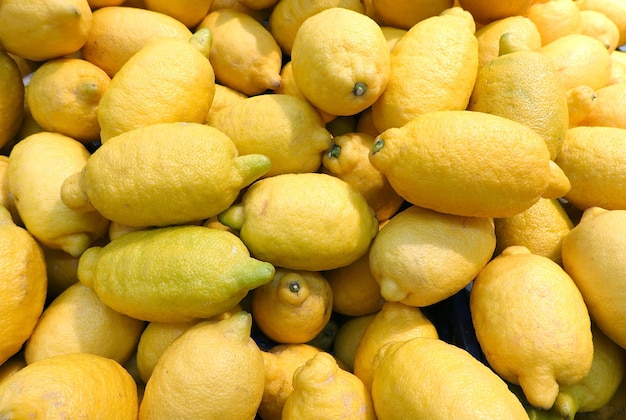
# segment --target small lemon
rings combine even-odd
[[[315,271],[329,270],[350,264],[366,253],[372,240],[378,231],[378,223],[373,212],[361,194],[347,183],[333,176],[321,173],[304,173],[300,174],[283,174],[259,180],[246,190],[241,202],[232,206],[217,217],[226,225],[239,231],[240,237],[255,257],[280,267],[298,270]]]
[[[186,0],[173,2],[165,0],[144,0],[146,9],[161,13],[173,17],[187,26],[191,28],[197,26],[208,13],[213,2],[213,0]]]
[[[592,107],[583,119],[577,123],[580,126],[597,126],[616,127],[626,129],[626,82],[611,84],[595,90],[594,92],[595,96]]]
[[[385,25],[407,30],[419,22],[430,17],[438,15],[445,10],[453,6],[454,0],[434,0],[412,1],[374,0],[372,0],[372,6],[375,12],[379,22]]]
[[[617,48],[620,36],[620,30],[612,19],[604,13],[591,9],[589,10],[581,10],[580,14],[582,25],[582,29],[581,33],[587,35],[594,37],[602,42],[610,53],[611,53]]]
[[[119,237],[103,247],[91,247],[79,258],[78,275],[81,282],[93,288],[104,303],[119,312],[141,320],[169,322],[184,322],[199,318],[207,318],[228,310],[236,304],[252,289],[270,281],[274,275],[274,266],[251,258],[246,247],[235,235],[226,231],[199,226],[177,226],[132,232]]]
[[[582,120],[583,121],[593,108],[596,97],[595,90],[588,86],[580,85],[567,90],[569,123],[569,129],[578,126]]]
[[[541,409],[551,409],[558,394],[560,386],[569,386],[581,381],[588,373],[592,363],[593,347],[589,314],[581,293],[572,279],[558,264],[548,258],[532,254],[528,249],[522,246],[510,246],[486,265],[474,280],[470,295],[470,310],[477,338],[489,364],[502,378],[521,387],[530,404]]]
[[[0,149],[8,144],[18,132],[22,123],[24,116],[24,86],[19,68],[14,60],[4,51],[0,49],[0,89],[3,93],[0,99]]]
[[[513,34],[517,40],[531,50],[538,51],[541,47],[541,36],[536,26],[528,17],[517,15],[496,20],[477,29],[476,32],[476,37],[478,41],[479,61],[479,68],[494,59],[500,55],[500,42],[501,36],[507,33]]]
[[[338,360],[345,365],[347,370],[354,373],[354,365],[356,352],[363,334],[368,326],[378,313],[374,312],[366,315],[356,316],[350,318],[346,321],[338,328],[333,345],[333,353]]]
[[[379,25],[366,15],[352,10],[339,7],[334,7],[322,11],[306,19],[297,32],[291,53],[294,80],[305,98],[322,111],[334,115],[354,115],[372,105],[386,88],[389,79],[390,67],[390,54],[386,39]]]
[[[533,1],[526,11],[525,15],[535,24],[541,36],[543,46],[565,35],[582,33],[582,19],[580,10],[574,1],[570,0],[552,0],[548,1]]]

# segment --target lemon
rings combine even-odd
[[[271,161],[265,156],[259,154],[239,156],[234,143],[222,132],[210,126],[194,123],[161,123],[135,129],[108,141],[95,151],[85,165],[66,178],[61,191],[61,198],[68,206],[77,210],[94,208],[110,220],[129,226],[160,226],[189,223],[211,217],[228,208],[235,200],[242,189],[269,170]]]
[[[206,117],[206,121],[209,121],[213,116],[215,114],[222,109],[235,103],[248,97],[244,94],[224,85],[216,84],[214,98]]]
[[[548,147],[552,160],[559,153],[569,125],[567,94],[550,59],[540,52],[531,50],[517,39],[515,35],[507,33],[500,38],[499,56],[486,64],[479,69],[473,91],[467,109],[501,116],[528,126],[541,135]]]
[[[282,54],[280,48],[267,29],[250,15],[231,9],[221,9],[210,12],[197,27],[211,30],[213,38],[209,58],[215,72],[216,80],[220,83],[250,96],[259,94],[269,89],[273,90],[279,87],[281,82],[280,73],[282,62]]]
[[[620,169],[624,163],[624,152],[626,133],[626,128],[604,127],[589,127],[582,126],[569,129],[561,152],[557,157],[556,161],[571,181],[571,190],[564,196],[568,201],[581,210],[594,206],[603,207],[607,209],[626,209],[626,198],[624,194],[623,186],[625,181],[623,171]]]
[[[623,285],[626,281],[624,261],[619,255],[623,247],[626,224],[626,210],[608,210],[597,207],[591,207],[584,212],[580,221],[565,238],[562,249],[563,265],[566,271],[572,278],[580,290],[594,322],[608,337],[622,347],[626,348],[626,336],[624,326],[626,322],[626,308],[623,303],[626,289]]]
[[[78,212],[66,206],[61,199],[60,193],[63,182],[70,174],[81,170],[91,155],[79,141],[58,133],[42,132],[30,136],[18,143],[12,150],[9,156],[8,176],[10,193],[13,197],[21,219],[30,233],[44,245],[54,249],[60,249],[74,256],[78,256],[96,240],[104,235],[110,222],[96,211]]]
[[[213,1],[214,0],[204,0],[200,1],[194,0],[181,1],[179,0],[175,2],[160,0],[144,0],[146,9],[161,13],[173,17],[187,26],[191,28],[197,26],[208,13]]]
[[[46,131],[58,132],[85,143],[99,139],[100,133],[97,111],[100,100],[110,83],[110,78],[104,71],[97,66],[87,61],[76,58],[58,58],[46,62],[33,73],[26,92],[26,98],[31,113],[36,122]]]
[[[569,129],[578,126],[587,116],[593,108],[596,97],[595,90],[588,86],[584,85],[580,85],[567,90],[569,122]]]
[[[611,53],[615,50],[619,43],[620,33],[619,29],[613,20],[608,16],[606,14],[599,11],[589,9],[591,10],[581,10],[580,13],[582,28],[581,33],[587,35],[591,36],[599,40],[606,46],[607,50]]]
[[[506,33],[512,34],[521,44],[526,46],[528,49],[536,51],[542,47],[541,36],[535,24],[528,17],[516,15],[496,20],[477,29],[476,32],[476,37],[478,41],[479,61],[479,68],[485,64],[496,58],[500,55],[500,38]]]
[[[0,384],[6,380],[11,376],[26,366],[26,362],[24,358],[23,352],[18,352],[0,365]]]
[[[0,155],[0,205],[9,211],[12,220],[18,225],[23,226],[23,224],[20,219],[13,197],[9,192],[8,179],[8,164],[9,160],[8,156],[4,155]]]
[[[609,17],[617,26],[619,29],[619,36],[618,45],[622,45],[626,44],[626,4],[619,0],[575,0],[575,4],[583,11],[588,10],[594,10],[602,13]]]
[[[560,386],[571,386],[583,380],[588,373],[592,364],[593,348],[589,315],[581,294],[570,276],[556,263],[548,258],[533,254],[524,246],[512,246],[507,248],[487,265],[474,280],[470,295],[470,309],[477,338],[489,364],[501,377],[510,382],[521,386],[529,403],[535,407],[545,409],[551,408],[558,394]]]
[[[588,412],[596,410],[607,404],[616,392],[623,378],[625,363],[625,356],[624,349],[612,341],[600,330],[594,326],[592,329],[593,335],[594,352],[592,365],[588,375],[579,383],[571,386],[561,387],[553,408],[567,418],[574,418],[577,412]]]
[[[486,24],[493,21],[513,16],[524,16],[527,11],[529,6],[534,2],[531,0],[512,0],[504,2],[496,0],[458,0],[459,5],[464,9],[470,12],[476,21],[482,24]]]
[[[0,149],[9,143],[18,132],[22,123],[24,116],[24,88],[19,68],[14,60],[4,51],[0,49],[0,88],[3,93],[0,103]]]
[[[73,353],[54,356],[32,363],[14,374],[0,384],[0,416],[6,418],[96,418],[103,417],[122,420],[137,419],[138,405],[137,387],[132,377],[123,367],[113,360],[100,356],[87,353]]]
[[[105,7],[118,6],[126,2],[124,1],[126,0],[88,0],[90,7],[94,10]]]
[[[375,143],[375,136],[363,133],[348,132],[342,135],[334,136],[331,146],[321,159],[324,171],[347,182],[363,195],[370,207],[374,210],[379,221],[387,220],[395,214],[404,203],[404,199],[396,193],[384,175],[372,166],[369,160],[369,152]]]
[[[582,33],[582,19],[580,10],[574,1],[568,0],[552,0],[548,1],[533,1],[526,11],[526,15],[536,26],[539,31],[543,45],[547,44],[565,35]]]
[[[427,112],[443,110],[458,110],[466,108],[475,82],[478,65],[478,44],[475,35],[475,25],[471,15],[459,8],[455,7],[420,22],[413,26],[391,52],[391,58],[389,83],[380,97],[372,106],[374,125],[380,133],[389,128],[402,126],[416,116]],[[432,61],[435,56],[440,58]]]
[[[355,357],[360,341],[368,326],[378,313],[374,312],[366,315],[356,316],[350,318],[346,321],[338,328],[333,345],[333,353],[338,361],[344,364],[347,370],[354,373],[354,367]]]
[[[372,396],[378,420],[417,418],[440,419],[528,419],[526,412],[518,399],[508,388],[506,383],[495,373],[472,356],[467,351],[438,339],[423,337],[417,337],[404,341],[390,342],[381,348],[374,360],[372,390]]]
[[[128,59],[149,43],[161,38],[173,38],[187,40],[192,37],[192,32],[181,22],[167,15],[142,8],[121,6],[106,7],[94,10],[92,24],[86,41],[80,51],[84,59],[96,65],[105,71],[110,77],[114,76]]]
[[[268,177],[284,173],[316,172],[321,165],[323,153],[331,148],[331,135],[325,126],[317,110],[305,100],[295,96],[280,94],[261,94],[240,101],[215,114],[208,120],[208,124],[223,132],[232,139],[240,155],[259,154],[267,156],[271,161],[271,168],[264,176]]]
[[[559,200],[542,198],[525,211],[513,216],[494,220],[496,240],[495,254],[500,254],[505,248],[515,245],[520,245],[525,247],[534,254],[549,258],[561,265],[561,249],[564,238],[573,227],[573,223]]]
[[[296,369],[303,365],[322,350],[308,344],[278,344],[263,353],[265,377],[265,385],[262,399],[258,409],[258,413],[263,420],[281,420],[282,412],[286,399],[293,390],[293,375]]]
[[[368,134],[375,137],[380,133],[376,128],[374,124],[372,107],[370,107],[358,114],[358,119],[357,123],[356,132],[364,134]]]
[[[372,105],[386,88],[389,79],[390,67],[390,55],[386,39],[379,25],[369,17],[356,11],[339,7],[334,7],[322,11],[306,19],[298,29],[291,53],[294,80],[305,98],[322,111],[334,115],[354,115]]]
[[[197,226],[178,226],[132,232],[119,237],[103,247],[91,247],[79,258],[78,277],[82,283],[93,288],[104,303],[117,311],[135,318],[148,321],[181,322],[210,317],[233,307],[252,289],[270,281],[274,274],[274,268],[271,264],[250,258],[248,250],[236,236],[226,231]]]
[[[626,64],[623,63],[613,58],[615,57],[611,53],[611,76],[608,85],[619,83],[626,82]]]
[[[98,120],[101,130],[100,136],[103,143],[113,137],[136,128],[158,123],[177,122],[188,122],[203,123],[214,96],[215,86],[215,77],[208,55],[211,42],[211,34],[205,29],[197,31],[189,40],[173,38],[161,38],[149,43],[131,57],[115,75],[101,99],[98,109]]]
[[[274,5],[279,1],[277,0],[239,0],[240,3],[244,5],[244,6],[254,10],[260,10],[269,9],[271,10]]]
[[[144,396],[140,406],[139,419],[220,419],[229,418],[235,420],[253,419],[262,397],[264,388],[264,364],[262,352],[250,337],[252,321],[248,313],[241,311],[221,321],[207,321],[199,323],[187,330],[166,349],[157,363],[145,389]]]
[[[316,271],[329,270],[350,264],[366,253],[371,241],[378,231],[378,225],[373,211],[362,196],[347,183],[333,176],[321,173],[304,173],[300,174],[283,174],[259,180],[247,189],[240,203],[235,204],[218,216],[219,220],[226,225],[239,231],[240,237],[255,257],[279,267],[297,270]]]
[[[626,118],[624,114],[626,110],[626,82],[611,84],[595,90],[595,98],[593,102],[593,106],[582,120],[578,122],[578,125],[587,126],[602,126],[623,128],[626,129]]]
[[[4,297],[0,303],[0,333],[3,338],[0,348],[0,365],[18,352],[32,333],[43,310],[46,297],[47,278],[45,260],[42,250],[36,241],[27,230],[14,224],[10,214],[4,207],[0,206],[0,251],[3,256],[0,265],[0,290]]]
[[[335,419],[344,418],[372,420],[376,418],[372,401],[369,393],[362,382],[353,374],[340,368],[333,356],[326,352],[319,352],[304,365],[296,369],[293,378],[293,390],[286,399],[282,414],[284,420],[322,417]]]
[[[6,0],[0,6],[0,42],[5,50],[18,56],[33,60],[44,61],[53,58],[67,55],[77,52],[85,44],[92,22],[92,12],[87,0],[52,0],[44,2],[31,0]]]
[[[569,190],[569,182],[558,166],[551,161],[548,148],[541,136],[527,126],[507,118],[480,112],[462,110],[431,112],[416,117],[404,126],[387,130],[379,135],[370,153],[371,164],[384,174],[398,194],[414,205],[429,208],[439,212],[473,217],[505,217],[517,214],[529,208],[540,198],[558,198]]]
[[[47,297],[49,302],[56,297],[73,284],[78,282],[77,271],[79,257],[75,257],[63,251],[51,249],[42,245],[42,249],[45,257],[46,263],[48,282],[48,293]]]
[[[609,420],[623,417],[626,412],[626,382],[623,379],[616,391],[608,402],[600,408],[590,412],[577,413],[575,418],[582,420]]]
[[[412,338],[419,337],[438,338],[438,333],[434,325],[423,313],[419,308],[410,306],[397,302],[385,302],[381,309],[367,326],[359,342],[354,355],[354,374],[362,380],[369,391],[372,385],[374,360],[380,349],[387,343],[395,341],[406,341]]]
[[[372,5],[379,22],[384,25],[407,30],[419,22],[430,17],[438,15],[445,10],[453,6],[454,0],[442,0],[406,1],[376,0],[372,0]]]
[[[254,289],[252,293],[252,315],[256,324],[265,335],[279,343],[305,343],[315,338],[324,328],[329,321],[332,313],[332,290],[326,279],[318,272],[312,272],[289,270],[278,268],[271,281]]]
[[[129,317],[113,310],[103,303],[92,289],[80,283],[75,283],[60,294],[46,307],[39,320],[25,347],[25,357],[28,364],[54,355],[72,353],[90,353],[113,359],[122,365],[129,360],[136,347],[141,333],[144,327],[144,322]]]

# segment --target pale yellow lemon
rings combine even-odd
[[[593,104],[590,110],[582,120],[578,122],[578,126],[597,126],[614,127],[626,129],[626,81],[605,86],[594,91],[595,97]]]
[[[582,33],[596,38],[604,44],[611,54],[618,46],[620,35],[619,29],[613,20],[605,14],[596,10],[590,10],[581,10],[580,13],[582,24]]]
[[[619,29],[619,38],[618,45],[622,45],[626,44],[626,4],[619,0],[575,0],[575,4],[582,10],[594,10],[603,13],[612,20],[613,20]]]
[[[582,21],[581,12],[574,1],[570,0],[550,0],[548,1],[536,1],[532,3],[526,11],[525,15],[535,24],[541,36],[542,44],[545,45],[565,35],[576,33],[582,33],[583,26]]]

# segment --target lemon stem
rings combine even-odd
[[[381,138],[377,138],[372,148],[372,154],[374,154],[380,151],[384,146],[384,140]]]
[[[295,293],[299,292],[300,288],[300,286],[298,282],[294,281],[289,284],[289,290],[294,293]]]
[[[336,158],[338,158],[341,152],[341,146],[335,144],[334,143],[329,152],[329,157]]]
[[[352,93],[356,96],[361,96],[365,94],[367,90],[367,86],[365,83],[361,82],[357,82],[354,86]]]

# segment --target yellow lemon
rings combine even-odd
[[[593,104],[590,110],[582,120],[578,122],[578,126],[599,126],[616,127],[626,129],[626,82],[611,84],[598,89],[594,91],[595,97]]]
[[[321,417],[334,419],[345,418],[371,420],[376,419],[373,404],[369,393],[360,379],[353,374],[340,368],[333,356],[326,352],[320,352],[293,373],[293,390],[285,401],[281,419],[290,420]]]
[[[561,265],[561,248],[564,238],[573,227],[573,223],[559,200],[541,198],[532,206],[523,212],[513,216],[494,220],[495,227],[496,243],[495,253],[500,254],[505,248],[515,245],[524,246],[534,254],[549,258]]]
[[[390,55],[386,39],[379,25],[366,15],[352,10],[339,7],[334,7],[322,11],[306,19],[300,27],[295,37],[291,54],[294,80],[305,98],[322,111],[334,115],[354,115],[372,105],[386,88],[389,79],[390,65]]]
[[[608,85],[613,84],[619,83],[626,82],[626,64],[617,60],[613,58],[613,54],[611,54],[611,76]]]
[[[548,258],[532,254],[528,249],[522,246],[508,247],[487,265],[474,280],[470,295],[470,309],[477,338],[489,364],[502,378],[521,387],[530,404],[541,409],[551,409],[558,394],[560,386],[569,386],[581,381],[588,373],[592,363],[593,347],[589,314],[582,296],[571,277],[557,264]]]
[[[262,352],[250,337],[252,323],[250,314],[241,311],[221,321],[207,321],[199,323],[187,330],[166,349],[157,363],[145,389],[144,396],[140,406],[139,419],[158,419],[189,418],[246,420],[254,417],[263,395],[264,385],[264,363]]]
[[[410,306],[397,302],[386,302],[366,328],[359,342],[354,355],[354,374],[361,379],[367,388],[371,390],[373,376],[374,360],[380,349],[387,343],[395,341],[405,341],[417,337],[438,338],[437,330],[430,320],[425,316],[419,308]]]
[[[380,285],[382,295],[386,301],[400,302],[415,306],[428,306],[448,298],[469,284],[472,280],[491,258],[496,245],[493,220],[489,218],[467,217],[441,213],[427,209],[411,206],[390,219],[388,223],[383,226],[373,242],[369,254],[370,268],[373,276]]]
[[[550,59],[540,52],[531,50],[525,45],[519,42],[514,34],[505,34],[500,39],[500,52],[498,57],[487,63],[479,69],[473,91],[467,109],[501,116],[528,126],[540,135],[546,143],[550,152],[550,156],[553,160],[559,152],[569,125],[567,94]]]
[[[476,37],[478,41],[479,61],[479,68],[493,59],[497,58],[500,54],[500,38],[506,33],[512,34],[521,44],[526,46],[528,49],[536,51],[541,48],[541,36],[535,24],[528,17],[516,15],[496,20],[477,29],[476,32]]]
[[[553,408],[564,417],[573,419],[577,413],[594,411],[606,405],[616,392],[623,379],[625,363],[625,353],[624,349],[612,341],[594,325],[592,329],[593,335],[594,352],[592,365],[588,375],[579,383],[571,386],[561,387]]]
[[[209,12],[212,12],[225,9],[231,9],[235,11],[243,13],[250,16],[260,23],[265,25],[273,8],[264,9],[260,10],[256,10],[244,5],[243,3],[238,0],[213,0]]]
[[[497,20],[513,16],[524,16],[528,9],[528,7],[534,2],[531,0],[510,0],[505,2],[496,0],[458,0],[459,5],[466,10],[469,11],[477,22],[484,24]]]
[[[610,54],[601,41],[588,35],[580,34],[569,34],[558,38],[542,47],[540,51],[549,57],[552,61],[566,90],[582,85],[588,86],[594,89],[598,89],[607,85],[611,74],[611,61]]]
[[[570,0],[552,0],[548,1],[535,1],[530,5],[525,14],[536,26],[541,36],[542,44],[545,45],[565,35],[582,33],[582,21],[581,12],[574,1]]]
[[[269,89],[277,89],[281,84],[280,71],[282,64],[282,54],[280,48],[269,32],[264,26],[249,15],[232,9],[221,9],[209,13],[196,28],[205,28],[210,30],[213,38],[209,58],[215,72],[216,80],[220,83],[250,96],[259,94]]]
[[[209,121],[212,116],[222,109],[235,103],[242,99],[248,98],[242,93],[224,85],[216,84],[214,98],[206,117],[206,121]]]
[[[101,139],[103,143],[113,137],[136,128],[159,123],[178,122],[204,123],[208,111],[213,99],[215,88],[215,82],[213,69],[207,57],[212,35],[205,29],[197,31],[190,40],[171,38],[162,38],[149,43],[131,57],[115,75],[101,99],[98,109],[98,120],[101,130]]]
[[[278,344],[263,353],[265,377],[265,385],[262,399],[258,409],[258,414],[264,420],[281,420],[282,412],[286,399],[293,390],[293,374],[299,367],[304,365],[317,354],[322,350],[308,344]]]
[[[0,302],[0,333],[3,338],[0,348],[0,366],[20,350],[33,331],[43,310],[46,297],[47,278],[45,261],[43,253],[36,240],[23,228],[14,224],[10,214],[4,207],[0,206],[0,251],[3,257],[0,263],[0,288],[3,298]]]
[[[161,13],[173,17],[187,26],[191,28],[197,26],[208,13],[213,1],[214,0],[203,0],[199,1],[195,0],[179,0],[175,2],[164,0],[144,0],[146,9]]]
[[[568,106],[569,128],[577,127],[586,117],[590,112],[594,105],[594,102],[596,98],[595,90],[588,86],[580,85],[567,90]]]
[[[81,53],[84,59],[96,65],[105,71],[110,77],[114,76],[128,59],[149,43],[161,38],[172,38],[184,40],[191,38],[192,33],[184,24],[169,16],[141,8],[133,7],[109,6],[94,11],[92,23],[87,40],[81,49]]]
[[[297,32],[304,21],[308,18],[326,9],[334,7],[340,7],[361,13],[365,13],[365,6],[363,0],[318,0],[314,1],[298,0],[280,0],[273,8],[268,20],[268,27],[271,33],[281,48],[287,55],[291,55],[293,43]]]
[[[272,280],[265,284],[256,288],[252,293],[252,316],[261,331],[270,338],[279,343],[305,343],[315,338],[324,328],[329,321],[332,313],[332,290],[326,279],[318,272],[297,271],[278,268]]]
[[[541,136],[527,126],[507,118],[480,112],[463,110],[431,112],[418,116],[402,127],[387,130],[379,135],[370,153],[371,164],[384,174],[398,194],[414,205],[429,208],[443,213],[479,217],[506,217],[525,211],[540,198],[559,198],[569,190],[569,182],[561,170],[550,158],[550,151]]]
[[[71,138],[58,133],[42,132],[30,136],[20,142],[13,148],[9,157],[8,177],[9,181],[9,191],[14,198],[21,219],[31,234],[43,244],[53,249],[60,249],[74,256],[78,256],[96,240],[104,235],[110,222],[96,211],[78,212],[66,206],[61,199],[60,193],[63,182],[70,174],[80,171],[90,157],[89,153],[81,143]]]
[[[416,116],[430,111],[449,110],[460,110],[466,108],[475,82],[478,65],[478,44],[475,35],[475,25],[471,15],[462,9],[456,7],[447,10],[439,15],[428,18],[414,25],[396,45],[391,52],[389,83],[380,97],[372,106],[374,125],[380,133],[389,128],[402,126]],[[432,61],[435,56],[440,58]]]
[[[623,191],[626,180],[621,169],[626,162],[624,158],[624,149],[626,145],[626,128],[604,127],[589,127],[582,126],[569,129],[561,152],[557,157],[556,162],[571,181],[571,189],[564,197],[577,208],[584,210],[594,205],[608,209],[626,209],[626,196]]]
[[[626,307],[624,303],[626,289],[624,285],[626,281],[624,261],[620,253],[623,248],[626,226],[626,210],[608,210],[593,206],[585,211],[578,225],[573,228],[564,240],[562,252],[564,268],[576,283],[582,294],[591,316],[597,326],[612,340],[626,349],[626,337],[624,325],[626,325]]]
[[[33,118],[46,131],[58,132],[85,143],[99,139],[100,133],[97,111],[100,100],[110,83],[110,78],[102,69],[87,61],[76,58],[58,58],[46,62],[33,73],[26,91],[26,99]]]
[[[8,172],[8,166],[9,160],[8,156],[4,155],[0,155],[0,205],[9,211],[12,219],[17,225],[24,226],[20,219],[14,200],[13,196],[9,193]]]
[[[85,417],[92,418],[105,417],[113,419],[126,420],[137,419],[138,401],[137,388],[132,377],[123,367],[113,360],[100,356],[87,353],[73,353],[54,356],[32,363],[11,376],[0,385],[0,416],[7,418],[76,418]]]
[[[581,33],[595,38],[602,42],[610,53],[614,51],[618,45],[620,34],[619,28],[617,26],[614,21],[605,14],[596,10],[581,10],[580,14],[582,25],[582,29]]]
[[[3,93],[0,99],[0,149],[8,144],[18,132],[22,123],[24,116],[24,86],[19,68],[14,60],[4,51],[0,49],[0,89]]]
[[[438,15],[445,10],[453,6],[454,0],[434,0],[412,1],[374,0],[371,1],[372,5],[379,22],[385,25],[407,30],[419,22],[430,17]]]
[[[377,314],[376,312],[365,315],[351,317],[338,328],[333,345],[333,353],[338,360],[345,365],[348,371],[354,372],[355,355],[361,339],[367,328]]]
[[[333,176],[321,173],[305,173],[301,174],[283,174],[259,180],[247,189],[240,203],[235,204],[218,216],[219,220],[226,225],[239,231],[240,237],[255,257],[280,267],[297,270],[316,271],[329,270],[350,264],[366,253],[372,240],[378,231],[378,223],[373,212],[361,194],[347,183]]]
[[[78,211],[95,208],[108,219],[125,225],[137,227],[150,226],[160,226],[189,223],[211,217],[228,208],[235,201],[241,189],[268,171],[271,163],[266,156],[258,154],[239,156],[234,143],[222,132],[210,126],[194,123],[161,123],[139,128],[123,134],[105,143],[92,154],[88,161],[63,182],[61,197],[64,203]]]
[[[104,304],[98,297],[94,290],[80,283],[76,283],[69,287],[57,297],[46,307],[39,320],[25,347],[25,357],[28,364],[43,359],[60,354],[77,353],[91,353],[112,359],[121,364],[127,363],[136,347],[141,333],[145,325],[143,321],[131,318],[115,311]]]
[[[240,101],[215,114],[208,120],[208,124],[225,133],[234,143],[240,155],[259,154],[267,156],[271,162],[271,168],[266,172],[265,177],[286,173],[317,172],[322,162],[322,154],[331,148],[331,135],[325,126],[317,110],[305,100],[295,96],[282,94],[261,94]]]
[[[0,384],[6,380],[11,376],[26,366],[26,362],[24,358],[23,352],[18,352],[0,365]]]
[[[88,0],[88,2],[92,10],[94,10],[105,7],[115,6],[119,6],[126,2],[124,1],[126,0]]]
[[[274,266],[251,258],[246,247],[235,235],[226,231],[197,226],[178,226],[132,232],[119,237],[103,247],[91,247],[79,258],[78,277],[82,283],[93,288],[104,303],[117,311],[135,318],[148,321],[183,322],[199,318],[207,318],[229,309],[239,302],[250,290],[270,281],[274,275]]]
[[[279,1],[277,0],[237,0],[244,6],[254,10],[260,10],[269,9],[271,10],[274,5]]]
[[[86,42],[92,22],[92,12],[87,0],[52,0],[44,2],[39,1],[7,0],[0,5],[0,42],[5,50],[18,56],[33,60],[43,61],[53,58],[67,55],[77,52]]]
[[[495,373],[463,349],[438,339],[423,337],[417,337],[404,341],[390,342],[382,347],[374,360],[372,390],[372,396],[378,420],[417,418],[426,418],[435,420],[458,419],[528,419],[526,412],[519,400],[508,388],[506,383]]]
[[[575,0],[575,4],[582,10],[594,10],[603,13],[611,19],[616,24],[619,29],[619,38],[618,45],[622,45],[626,44],[626,4],[619,0]]]

